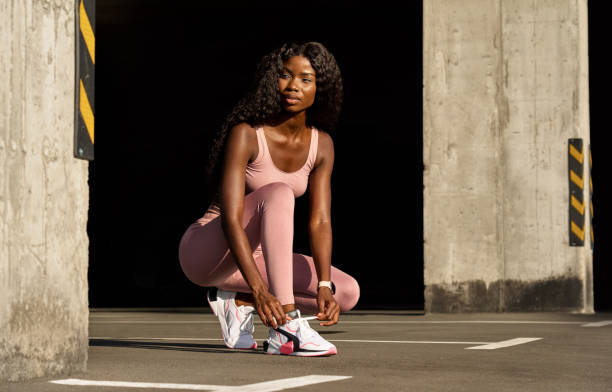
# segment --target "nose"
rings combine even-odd
[[[298,89],[295,83],[296,78],[291,78],[291,79],[288,84],[286,88],[288,90],[297,91]]]

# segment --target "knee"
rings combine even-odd
[[[360,288],[358,282],[354,278],[348,277],[347,281],[337,287],[337,291],[335,295],[336,300],[340,307],[342,312],[348,311],[352,309],[357,303],[359,299],[360,295]]]
[[[259,189],[262,193],[262,200],[266,203],[285,206],[293,208],[295,201],[295,196],[291,187],[287,184],[283,182],[273,182],[263,186]]]

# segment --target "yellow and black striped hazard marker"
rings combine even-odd
[[[95,71],[95,0],[78,0],[76,14],[76,78],[75,111],[74,157],[82,159],[93,160],[94,156],[94,93]]]
[[[590,232],[590,237],[591,249],[595,248],[594,247],[593,219],[594,214],[593,211],[593,193],[592,170],[592,159],[591,146],[589,143],[589,187],[590,185],[589,192],[589,196],[590,200],[589,204],[590,214],[590,226],[589,224]]]
[[[569,139],[568,148],[569,189],[569,242],[570,246],[584,246],[585,226],[585,219],[584,215],[585,211],[584,194],[583,167],[583,140],[578,138]]]

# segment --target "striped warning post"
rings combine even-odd
[[[592,170],[592,159],[591,146],[589,143],[589,187],[590,185],[589,192],[589,198],[590,222],[589,226],[590,232],[590,237],[591,249],[595,248],[594,247],[594,243],[593,222],[593,193]]]
[[[81,159],[94,160],[94,93],[95,71],[95,0],[79,0],[77,4],[76,17],[76,65],[75,121],[74,144],[74,156]]]
[[[583,140],[578,138],[569,139],[568,148],[569,191],[569,242],[570,246],[584,246],[585,226],[584,212],[585,208],[584,198],[583,163]]]

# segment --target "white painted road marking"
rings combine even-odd
[[[582,325],[582,327],[599,327],[603,326],[612,325],[612,320],[603,320],[603,321],[587,323]]]
[[[498,342],[481,342],[459,341],[432,341],[400,340],[354,340],[332,339],[328,339],[328,341],[333,342],[360,343],[381,343],[404,344],[448,344],[471,345],[479,345],[477,346],[469,347],[465,349],[495,349],[527,343],[533,341],[540,340],[543,338],[517,338]],[[91,337],[91,339],[134,340],[154,340],[177,341],[221,341],[224,339],[216,338],[209,338],[159,337],[125,337],[121,338],[105,337]],[[262,341],[265,339],[254,339],[258,341]]]
[[[538,340],[540,340],[543,338],[517,338],[513,339],[478,346],[470,347],[465,349],[475,349],[490,350],[519,345]]]
[[[482,320],[466,320],[444,321],[438,321],[430,320],[426,321],[412,320],[408,321],[394,320],[380,320],[376,321],[340,321],[339,324],[556,324],[561,325],[584,324],[584,322],[578,321],[514,321],[510,320],[504,321]],[[94,320],[90,320],[90,324],[218,324],[219,320],[130,320],[100,321]],[[255,324],[261,324],[261,321],[256,321]]]
[[[466,345],[485,344],[495,343],[496,342],[452,341],[425,341],[403,340],[352,340],[330,339],[326,339],[331,342],[339,342],[372,343],[387,343],[410,344],[462,344]],[[176,338],[168,337],[124,337],[120,338],[108,337],[92,337],[89,339],[98,339],[103,340],[107,339],[114,340],[157,340],[178,341],[182,340],[201,341],[224,341],[220,338],[192,338],[174,337]],[[262,341],[266,339],[254,339],[257,341]]]
[[[380,340],[341,340],[335,339],[333,340],[329,339],[330,342],[345,342],[368,343],[386,343],[409,344],[462,344],[466,345],[477,344],[488,344],[493,342],[476,342],[454,341],[413,341],[409,340],[405,341]]]
[[[95,386],[108,387],[149,388],[172,389],[200,390],[211,391],[218,390],[224,386],[216,385],[192,384],[159,383],[137,382],[109,381],[88,380],[74,379],[65,379],[63,380],[58,380],[50,381],[50,383],[65,385],[80,386]]]
[[[49,382],[57,384],[80,386],[98,386],[107,387],[142,388],[175,389],[186,390],[221,391],[267,392],[271,392],[286,390],[308,385],[341,380],[351,378],[351,376],[308,375],[308,376],[280,379],[276,380],[238,386],[209,385],[205,384],[189,384],[167,383],[134,382],[114,381],[104,381],[73,379],[55,380]]]
[[[135,320],[127,321],[129,320],[107,321],[98,321],[90,320],[90,324],[217,324],[220,322],[217,320],[182,320],[184,321],[170,320],[165,321],[163,320]]]
[[[236,390],[248,392],[265,392],[278,391],[286,389],[290,389],[299,387],[309,385],[333,381],[337,381],[352,378],[352,376],[336,376],[314,375],[299,377],[289,378],[246,385],[231,390]]]
[[[223,338],[200,338],[178,337],[90,337],[89,340],[150,340],[158,340],[179,341],[183,340],[186,341],[223,341]],[[262,341],[265,339],[254,339],[257,340]]]

